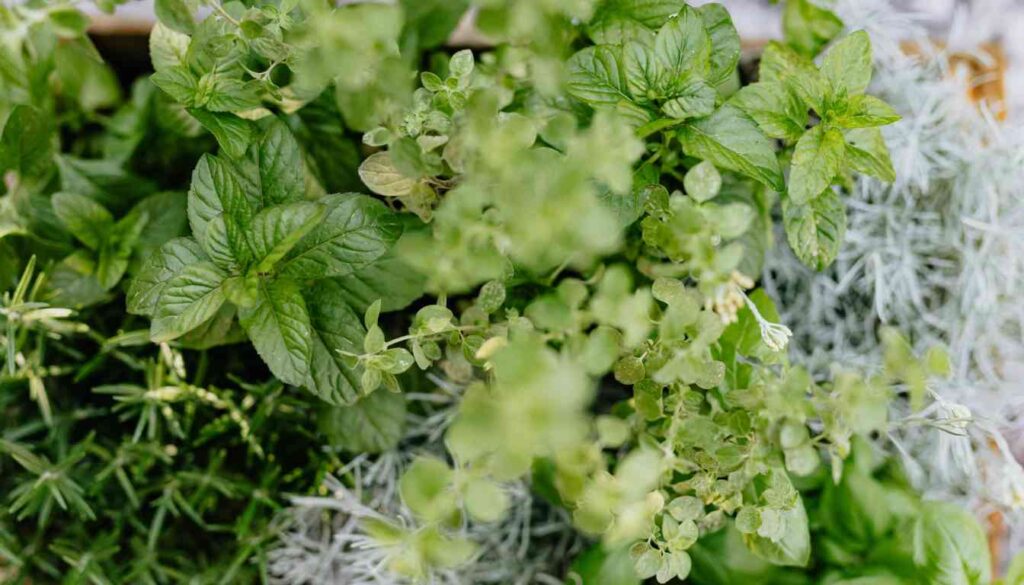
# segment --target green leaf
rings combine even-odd
[[[386,392],[374,392],[351,405],[327,407],[321,410],[318,417],[318,429],[325,435],[330,446],[354,454],[371,453],[380,453],[394,449],[398,444],[405,430],[406,405],[404,396],[400,393]]]
[[[870,82],[872,74],[872,54],[870,38],[867,33],[861,30],[852,33],[839,40],[826,52],[821,65],[821,72],[830,84],[834,92],[846,95],[855,95],[863,93],[867,88]]]
[[[339,280],[325,280],[317,283],[304,294],[311,324],[311,361],[305,387],[330,404],[351,404],[360,397],[359,384],[361,368],[350,366],[339,350],[359,354],[366,331],[358,315],[349,304],[346,293]]]
[[[716,100],[718,95],[716,90],[704,81],[698,79],[688,84],[664,103],[661,108],[665,114],[675,119],[683,120],[708,116],[714,111]]]
[[[805,133],[797,143],[792,159],[788,196],[793,203],[801,204],[811,200],[818,196],[830,186],[833,180],[842,170],[845,159],[845,147],[842,133],[838,130],[818,125]]]
[[[127,294],[127,311],[134,314],[155,315],[158,301],[167,283],[189,266],[208,259],[197,241],[191,238],[175,238],[165,244],[147,260],[140,272],[132,281]]]
[[[913,556],[918,578],[925,582],[937,585],[979,585],[989,583],[991,579],[990,570],[991,562],[985,533],[970,512],[958,505],[947,502],[927,501],[922,503],[921,511],[913,527]]]
[[[749,549],[757,556],[773,564],[782,566],[805,567],[809,563],[811,549],[807,515],[801,498],[798,497],[797,502],[792,508],[782,511],[781,519],[784,523],[784,531],[781,538],[777,542],[757,534],[743,534],[743,539]]]
[[[702,161],[688,170],[684,177],[684,187],[686,194],[699,202],[703,202],[712,199],[718,195],[722,184],[722,179],[720,174],[713,164],[707,161]]]
[[[641,580],[634,568],[634,564],[628,548],[618,547],[608,551],[599,543],[591,546],[575,559],[570,568],[570,575],[575,575],[579,578],[578,582],[587,585],[641,585]],[[656,570],[644,577],[653,577]]]
[[[772,81],[762,81],[742,87],[728,102],[737,106],[753,119],[764,133],[770,137],[796,142],[803,134],[809,121],[808,107],[789,89],[783,83]]]
[[[291,251],[280,268],[281,274],[298,279],[320,279],[347,275],[369,264],[384,255],[401,235],[401,225],[394,214],[379,201],[366,196],[353,194],[340,194],[325,197],[320,200],[329,210],[320,225],[299,242]]]
[[[602,189],[598,194],[598,199],[607,207],[613,211],[621,227],[627,227],[636,221],[643,215],[644,205],[652,191],[661,188],[658,184],[658,171],[653,165],[646,165],[641,167],[634,172],[632,189],[625,193],[618,193],[610,189]]]
[[[277,378],[290,385],[301,386],[308,380],[313,345],[310,318],[298,283],[291,280],[279,279],[269,282],[260,282],[257,304],[253,308],[239,310],[240,322],[260,356]]]
[[[15,171],[21,181],[33,180],[41,183],[51,175],[56,144],[52,119],[33,106],[17,105],[11,109],[0,135],[0,172]]]
[[[258,158],[259,176],[263,205],[267,206],[304,200],[306,189],[303,160],[299,144],[285,123],[275,118],[267,127],[258,144]]]
[[[857,171],[877,178],[887,182],[893,182],[896,177],[885,141],[878,128],[861,128],[845,132],[846,146],[846,157],[850,166]]]
[[[456,510],[455,494],[452,489],[453,471],[446,463],[433,457],[421,456],[414,460],[399,481],[399,489],[402,500],[415,516],[425,522],[436,522],[448,519]]]
[[[425,293],[425,278],[403,260],[393,249],[380,258],[349,275],[330,280],[336,283],[336,291],[355,311],[362,312],[377,299],[382,301],[381,310],[386,312],[403,309]]]
[[[191,11],[186,0],[155,0],[155,13],[160,22],[172,29],[181,33],[189,34],[193,32],[195,25]]]
[[[187,107],[195,106],[197,95],[199,91],[199,81],[187,65],[174,65],[157,70],[149,79],[160,89],[176,101]]]
[[[871,95],[854,95],[846,102],[845,107],[839,108],[838,112],[828,112],[829,120],[844,128],[860,128],[886,125],[898,121],[900,117],[893,108],[883,101]]]
[[[610,0],[601,3],[587,26],[587,34],[595,44],[624,44],[629,41],[648,37],[653,40],[654,32],[683,7],[684,0],[646,0],[639,2],[628,0]]]
[[[843,31],[843,23],[834,13],[818,6],[810,0],[786,0],[783,15],[783,30],[785,39],[788,44],[805,56],[814,58],[822,47]]]
[[[245,82],[216,73],[209,73],[200,78],[198,86],[199,90],[194,105],[203,107],[212,112],[239,112],[260,107],[262,103],[259,92],[259,85],[255,82]]]
[[[154,71],[160,71],[185,65],[190,39],[188,35],[180,33],[157,21],[151,30],[149,38],[149,52]]]
[[[86,31],[90,22],[89,17],[72,6],[59,6],[49,10],[48,15],[51,24],[53,25],[57,35],[66,39],[74,39],[83,35]]]
[[[706,78],[710,72],[712,43],[700,14],[690,6],[684,6],[677,15],[660,28],[655,37],[654,50],[655,59],[668,78],[673,80],[686,79],[694,75],[701,78]]]
[[[253,208],[243,190],[233,169],[220,158],[205,154],[194,169],[188,196],[188,215],[193,234],[210,257],[227,269],[233,265],[246,263],[251,255],[245,235],[254,213]]]
[[[827,188],[821,195],[803,204],[797,204],[786,198],[783,202],[783,220],[788,241],[796,256],[806,265],[816,270],[823,270],[833,262],[837,256],[845,232],[847,221],[845,208],[838,194]]]
[[[222,285],[227,276],[218,266],[208,261],[200,261],[187,266],[164,284],[151,326],[150,337],[155,342],[166,342],[181,336],[202,324],[214,315],[226,299]]]
[[[73,193],[65,192],[58,192],[52,196],[53,211],[61,222],[75,238],[91,250],[98,250],[108,238],[113,227],[113,217],[102,205],[87,197]]]
[[[781,192],[785,187],[784,179],[771,143],[758,129],[755,123],[738,108],[726,103],[709,117],[684,126],[678,134],[683,147],[688,155],[710,161],[717,167],[737,171]]]
[[[171,239],[183,234],[188,227],[187,208],[187,194],[179,192],[166,191],[154,194],[144,199],[134,206],[125,219],[143,215],[149,218],[135,245],[136,259],[131,269],[134,273],[141,263],[152,253]]]
[[[294,248],[297,243],[318,225],[326,213],[326,209],[323,205],[312,202],[300,202],[277,205],[263,210],[254,217],[247,233],[249,242],[256,264],[253,269],[258,274],[269,273],[284,256]]]
[[[705,79],[712,85],[717,86],[728,80],[735,70],[739,62],[741,54],[741,42],[739,36],[728,12],[721,4],[715,3],[701,5],[696,9],[700,16],[711,41],[712,48],[710,58],[710,72]]]
[[[253,139],[253,128],[250,122],[231,113],[218,113],[196,108],[187,108],[188,113],[198,120],[202,126],[214,135],[220,147],[229,157],[236,158],[243,156]]]
[[[593,106],[614,106],[620,102],[631,102],[632,98],[627,87],[625,69],[622,63],[620,52],[617,47],[599,45],[585,48],[572,56],[567,63],[568,77],[567,91],[574,97]]]
[[[762,54],[759,69],[759,82],[779,82],[795,92],[798,97],[818,112],[822,111],[825,97],[830,94],[828,81],[811,60],[799,54],[786,45],[774,41],[769,42]]]
[[[371,191],[380,195],[398,197],[408,195],[417,184],[417,180],[407,177],[400,172],[392,161],[390,153],[386,152],[379,152],[371,155],[363,161],[358,170],[359,176],[363,182]]]

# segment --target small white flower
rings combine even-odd
[[[787,346],[793,332],[786,326],[778,323],[774,323],[764,320],[760,320],[759,323],[761,336],[764,343],[772,350],[778,352],[783,351]]]

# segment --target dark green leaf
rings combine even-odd
[[[150,336],[154,342],[163,342],[172,340],[185,334],[209,319],[218,311],[226,299],[222,285],[227,276],[218,266],[208,261],[201,261],[189,265],[166,281],[162,290],[151,325]]]
[[[326,208],[320,204],[312,202],[299,202],[277,205],[263,210],[254,217],[247,232],[250,247],[256,264],[253,270],[258,274],[269,273],[280,260],[304,237],[319,224],[326,212]]]
[[[404,396],[399,393],[379,391],[364,397],[354,404],[347,406],[334,406],[322,409],[318,417],[318,428],[327,438],[328,444],[352,454],[369,453],[381,453],[395,448],[402,436],[405,429],[406,406]]]
[[[165,244],[148,259],[139,273],[132,281],[127,294],[127,310],[132,313],[147,315],[155,314],[160,296],[167,282],[189,266],[208,259],[200,246],[193,238],[175,238]]]
[[[309,313],[312,333],[310,367],[305,387],[323,400],[332,404],[351,404],[358,399],[362,367],[351,367],[339,350],[361,354],[361,347],[366,331],[358,315],[349,304],[347,294],[339,279],[319,281],[304,294]]]
[[[747,115],[733,105],[725,104],[709,117],[689,124],[681,129],[679,136],[686,154],[712,162],[717,167],[736,171],[755,179],[776,191],[784,191],[785,183],[772,145]]]
[[[113,217],[102,205],[87,197],[73,193],[65,192],[60,192],[53,195],[52,202],[54,212],[70,233],[87,247],[92,250],[98,250],[107,239],[113,227]]]
[[[300,285],[293,280],[279,279],[269,282],[261,282],[257,304],[252,308],[239,310],[240,321],[257,351],[276,378],[288,384],[302,387],[308,379],[313,345],[310,317],[303,299]]]

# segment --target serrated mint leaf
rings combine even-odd
[[[41,182],[52,174],[52,163],[57,144],[53,131],[53,121],[40,110],[34,107],[25,105],[16,105],[11,109],[0,134],[0,172],[15,171],[23,182],[30,179]]]
[[[136,270],[139,264],[147,259],[149,255],[173,238],[183,234],[188,227],[187,208],[187,194],[179,192],[166,191],[154,194],[144,199],[134,206],[128,216],[144,214],[149,218],[135,245],[136,255],[132,270]]]
[[[408,178],[399,171],[392,161],[391,156],[388,152],[379,152],[371,155],[360,164],[358,172],[361,180],[371,191],[380,195],[398,197],[408,195],[417,183],[415,179]]]
[[[177,339],[176,343],[185,348],[197,350],[202,350],[224,345],[239,343],[246,341],[246,333],[236,321],[237,308],[229,303],[224,303],[215,315],[196,328]]]
[[[361,366],[352,367],[340,352],[361,353],[361,347],[366,331],[358,314],[349,303],[347,292],[341,285],[340,279],[332,279],[318,282],[304,294],[311,325],[311,357],[308,375],[304,387],[330,404],[353,404],[359,397]]]
[[[739,107],[753,119],[765,134],[771,137],[795,142],[803,135],[809,120],[808,108],[794,93],[781,82],[773,81],[762,81],[743,87],[730,98],[729,102]]]
[[[113,227],[113,218],[109,211],[101,205],[88,197],[68,192],[58,192],[52,196],[53,210],[59,220],[72,235],[91,250],[98,250],[107,239]]]
[[[155,72],[184,65],[186,60],[190,39],[188,35],[180,33],[158,21],[152,28],[148,41],[150,58]]]
[[[887,125],[898,121],[900,117],[891,106],[880,99],[870,95],[863,94],[850,97],[837,113],[829,112],[828,119],[843,128],[863,128]]]
[[[736,106],[725,104],[709,117],[688,124],[680,130],[679,137],[685,151],[688,155],[710,161],[718,168],[730,169],[748,176],[777,191],[784,191],[785,183],[772,144],[760,131],[754,122]]]
[[[382,257],[346,276],[331,279],[336,285],[336,291],[355,311],[362,312],[376,300],[382,300],[381,311],[395,311],[405,308],[425,293],[425,278],[398,256],[393,249]]]
[[[163,342],[175,339],[197,327],[214,315],[226,299],[221,285],[228,276],[218,266],[208,261],[201,261],[187,266],[167,281],[163,287],[151,326],[150,337],[155,342]]]
[[[347,275],[383,256],[391,247],[401,234],[401,227],[392,211],[380,202],[367,196],[352,194],[328,195],[320,200],[329,210],[320,225],[299,242],[292,250],[280,266],[281,274],[294,279],[321,279]]]
[[[792,49],[778,42],[773,41],[768,43],[762,54],[759,69],[759,82],[779,82],[795,92],[801,100],[816,111],[822,112],[825,96],[829,94],[829,83],[811,60],[797,53]]]
[[[662,111],[667,115],[675,119],[683,120],[708,116],[713,112],[718,94],[714,87],[710,86],[703,80],[697,79],[687,85],[680,91],[673,94],[661,107]]]
[[[313,344],[310,317],[303,299],[301,286],[293,280],[278,279],[268,282],[260,282],[257,304],[253,308],[239,310],[239,319],[258,353],[276,377],[285,383],[296,386],[303,386],[308,378]]]
[[[194,105],[205,108],[211,112],[238,112],[256,108],[262,105],[257,84],[253,82],[245,82],[214,73],[210,73],[201,77],[198,83],[196,100]]]
[[[127,294],[127,309],[131,314],[154,315],[157,304],[164,287],[170,279],[177,275],[188,266],[207,260],[206,256],[198,242],[191,238],[176,238],[167,242],[148,259],[139,273],[132,281]]]
[[[872,53],[870,37],[863,31],[856,31],[840,39],[827,50],[821,64],[821,71],[835,92],[851,95],[861,94],[868,88],[872,75]]]
[[[821,48],[843,31],[843,23],[832,11],[817,6],[812,0],[786,0],[783,15],[783,30],[786,42],[802,54],[812,58],[817,55]]]
[[[737,31],[728,12],[720,3],[709,3],[696,8],[702,20],[711,41],[712,47],[710,58],[711,65],[706,80],[712,85],[716,86],[728,80],[738,65],[741,53],[741,42]]]
[[[285,123],[275,118],[268,126],[258,144],[258,156],[259,176],[263,205],[268,206],[288,202],[301,201],[305,196],[306,189],[302,154],[296,139]]]
[[[186,0],[155,0],[154,9],[156,15],[160,22],[172,29],[181,33],[189,34],[193,32],[195,25],[191,10]]]
[[[816,197],[828,188],[842,169],[845,159],[845,147],[842,133],[835,129],[827,129],[822,125],[818,125],[806,132],[797,143],[792,159],[792,165],[789,180],[788,197],[793,203],[802,204]]]
[[[254,212],[232,168],[220,158],[205,154],[194,169],[188,197],[188,215],[193,234],[209,255],[226,269],[232,264],[243,264],[251,258],[251,252],[245,239],[245,233]]]
[[[860,128],[845,132],[846,146],[846,160],[854,170],[877,178],[887,182],[892,182],[896,178],[889,152],[881,132],[878,128]]]
[[[827,189],[817,197],[803,204],[796,204],[787,199],[783,200],[783,221],[788,241],[796,256],[808,267],[820,271],[829,266],[836,258],[845,233],[847,221],[845,208],[838,194],[831,189]]]
[[[405,397],[401,393],[387,392],[374,392],[351,405],[327,407],[321,410],[318,417],[318,429],[325,435],[329,445],[353,454],[366,453],[382,453],[396,447],[405,430],[406,408]]]
[[[273,206],[260,212],[253,218],[247,233],[255,264],[253,269],[257,274],[269,273],[282,258],[304,237],[318,225],[326,213],[326,209],[323,205],[313,202],[300,202]]]
[[[174,65],[157,70],[149,79],[160,89],[176,101],[187,107],[195,106],[199,85],[199,80],[186,65]]]
[[[688,6],[684,6],[677,15],[664,24],[657,32],[654,44],[654,55],[657,62],[668,78],[673,80],[695,76],[706,79],[710,71],[711,39],[698,12]]]
[[[633,99],[627,87],[625,71],[621,59],[619,47],[599,45],[585,48],[572,56],[567,63],[568,79],[567,91],[574,97],[592,106],[614,106],[620,102],[629,102]]]
[[[188,107],[187,112],[199,121],[201,125],[214,135],[220,147],[229,157],[236,158],[243,156],[253,139],[253,128],[251,122],[230,113],[211,112],[203,109]]]

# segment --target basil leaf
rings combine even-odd
[[[164,342],[177,338],[202,324],[216,313],[226,299],[224,292],[221,286],[228,275],[210,261],[202,261],[187,266],[166,282],[160,295],[159,302],[151,325],[150,336],[154,342]]]
[[[918,569],[917,577],[924,582],[940,585],[979,585],[989,583],[991,579],[990,570],[991,562],[986,538],[984,532],[972,515],[962,507],[948,502],[924,501],[912,532],[914,562]]]
[[[845,132],[847,160],[851,167],[857,171],[877,178],[887,182],[895,181],[896,175],[882,133],[878,128],[862,128]]]
[[[783,200],[783,220],[788,241],[796,256],[807,266],[816,270],[823,270],[836,259],[845,232],[847,221],[845,208],[838,194],[831,189],[827,189],[817,197],[803,204],[795,203],[788,199]]]
[[[406,404],[404,396],[399,393],[381,391],[372,393],[349,406],[335,406],[322,409],[318,417],[318,428],[326,437],[329,445],[353,454],[366,453],[380,453],[396,448],[405,431]]]
[[[600,45],[586,48],[573,55],[567,63],[568,79],[567,90],[569,94],[592,106],[614,106],[622,101],[630,102],[632,98],[627,87],[625,69],[622,63],[619,49],[611,46]]]
[[[683,127],[678,134],[683,148],[688,155],[710,161],[717,167],[736,171],[748,176],[777,191],[784,191],[785,183],[772,145],[751,119],[738,108],[727,103],[714,112],[711,116],[696,121]]]
[[[260,282],[257,303],[251,308],[239,310],[239,319],[258,353],[276,377],[287,384],[301,387],[306,381],[309,373],[313,341],[309,314],[302,296],[300,285],[293,280],[278,279],[268,282]]]
[[[716,100],[718,95],[716,90],[704,81],[698,79],[688,84],[681,92],[674,94],[672,98],[665,102],[661,108],[665,114],[675,119],[683,120],[708,116],[714,111]]]
[[[312,202],[300,202],[278,205],[263,210],[254,217],[249,228],[248,235],[249,245],[252,250],[256,264],[253,270],[257,273],[267,273],[304,237],[319,224],[326,212],[325,206]]]
[[[818,125],[806,132],[797,143],[793,154],[788,193],[789,199],[798,204],[807,202],[818,196],[830,186],[832,181],[842,169],[845,159],[845,147],[842,133],[835,129],[827,129],[822,125]]]
[[[176,238],[167,242],[147,260],[139,274],[132,280],[127,295],[127,310],[132,314],[151,315],[155,313],[160,296],[168,281],[180,273],[188,266],[207,260],[206,256],[198,242],[191,238]]]
[[[280,269],[282,275],[297,279],[320,279],[346,275],[380,258],[396,241],[401,232],[401,226],[392,212],[380,202],[367,196],[352,194],[340,194],[326,196],[320,200],[329,210],[320,225],[299,242],[288,255]]]
[[[659,29],[655,37],[654,54],[656,61],[667,77],[675,79],[685,78],[694,75],[703,78],[707,77],[710,71],[711,40],[699,12],[685,5],[680,12]]]
[[[794,141],[798,140],[803,134],[809,121],[808,109],[793,92],[782,83],[773,81],[762,81],[743,87],[728,101],[740,108],[753,119],[764,133],[770,137]]]
[[[847,95],[854,95],[863,93],[867,88],[870,82],[872,74],[872,54],[870,38],[863,30],[849,34],[838,41],[825,53],[820,70],[831,85],[834,92]]]
[[[88,248],[92,250],[98,250],[107,239],[113,227],[113,218],[109,211],[101,205],[88,197],[68,192],[58,192],[52,196],[53,210],[59,220],[72,235]]]

